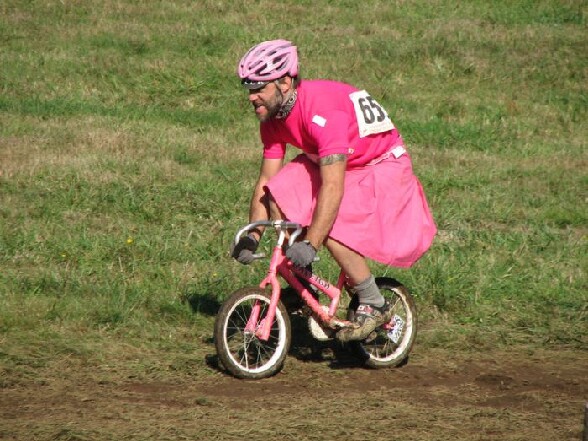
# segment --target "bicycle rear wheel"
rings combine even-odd
[[[261,340],[255,335],[255,331],[251,332],[246,329],[253,310],[259,308],[259,315],[254,326],[256,330],[260,328],[268,313],[271,297],[258,287],[242,288],[235,292],[223,303],[216,318],[214,330],[214,339],[218,357],[226,369],[237,378],[256,379],[268,377],[280,371],[283,365],[291,343],[291,327],[289,317],[283,304],[279,301],[274,320],[272,324],[269,339],[265,341]]]
[[[376,278],[376,283],[382,294],[391,304],[393,313],[392,320],[376,329],[372,335],[363,341],[353,341],[348,343],[350,350],[370,367],[377,368],[398,366],[406,361],[416,338],[417,324],[417,312],[414,300],[406,288],[394,278]],[[354,296],[350,303],[347,316],[348,320],[352,321],[356,310],[359,304],[358,298]]]

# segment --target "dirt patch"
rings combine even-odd
[[[194,376],[168,375],[161,381],[138,381],[134,378],[112,377],[107,381],[99,380],[92,370],[76,369],[44,376],[44,382],[19,382],[3,389],[0,398],[0,440],[94,440],[263,439],[330,440],[340,437],[363,439],[456,440],[581,440],[584,404],[588,398],[588,354],[580,351],[531,351],[519,348],[504,352],[454,354],[443,350],[422,349],[417,346],[408,363],[401,368],[382,370],[363,369],[337,357],[325,347],[309,355],[293,353],[280,374],[268,379],[256,381],[237,380],[215,369],[210,361],[212,348],[207,346],[209,361]]]

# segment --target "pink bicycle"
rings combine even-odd
[[[308,270],[294,266],[285,256],[286,244],[291,245],[302,232],[301,224],[284,221],[262,221],[249,224],[240,230],[235,237],[235,245],[241,236],[260,226],[273,228],[277,234],[277,240],[271,256],[268,273],[258,287],[249,287],[236,290],[222,305],[215,321],[214,338],[218,359],[229,373],[239,378],[258,379],[272,376],[282,369],[291,344],[291,325],[287,309],[281,300],[282,288],[278,276],[282,277],[299,295],[305,306],[301,309],[308,317],[310,331],[313,337],[322,341],[335,338],[336,332],[344,327],[350,326],[359,301],[354,296],[350,299],[345,320],[336,316],[343,290],[346,286],[346,276],[342,270],[335,286]],[[350,350],[369,366],[374,368],[398,366],[406,360],[412,348],[416,336],[417,318],[415,303],[406,288],[394,279],[381,277],[376,282],[382,293],[393,305],[393,315],[391,321],[378,328],[365,340],[346,343]],[[263,258],[264,254],[257,254],[255,258]],[[326,296],[323,304],[320,299]]]

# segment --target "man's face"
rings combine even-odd
[[[249,91],[249,100],[254,107],[256,115],[260,122],[264,122],[276,116],[282,106],[283,100],[283,94],[277,86],[275,82],[271,82],[259,89],[253,89]]]

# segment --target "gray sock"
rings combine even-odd
[[[370,277],[352,288],[352,291],[358,295],[360,303],[368,304],[373,306],[380,307],[384,305],[385,301],[384,297],[381,294],[375,282],[375,279],[373,275],[370,275]]]

